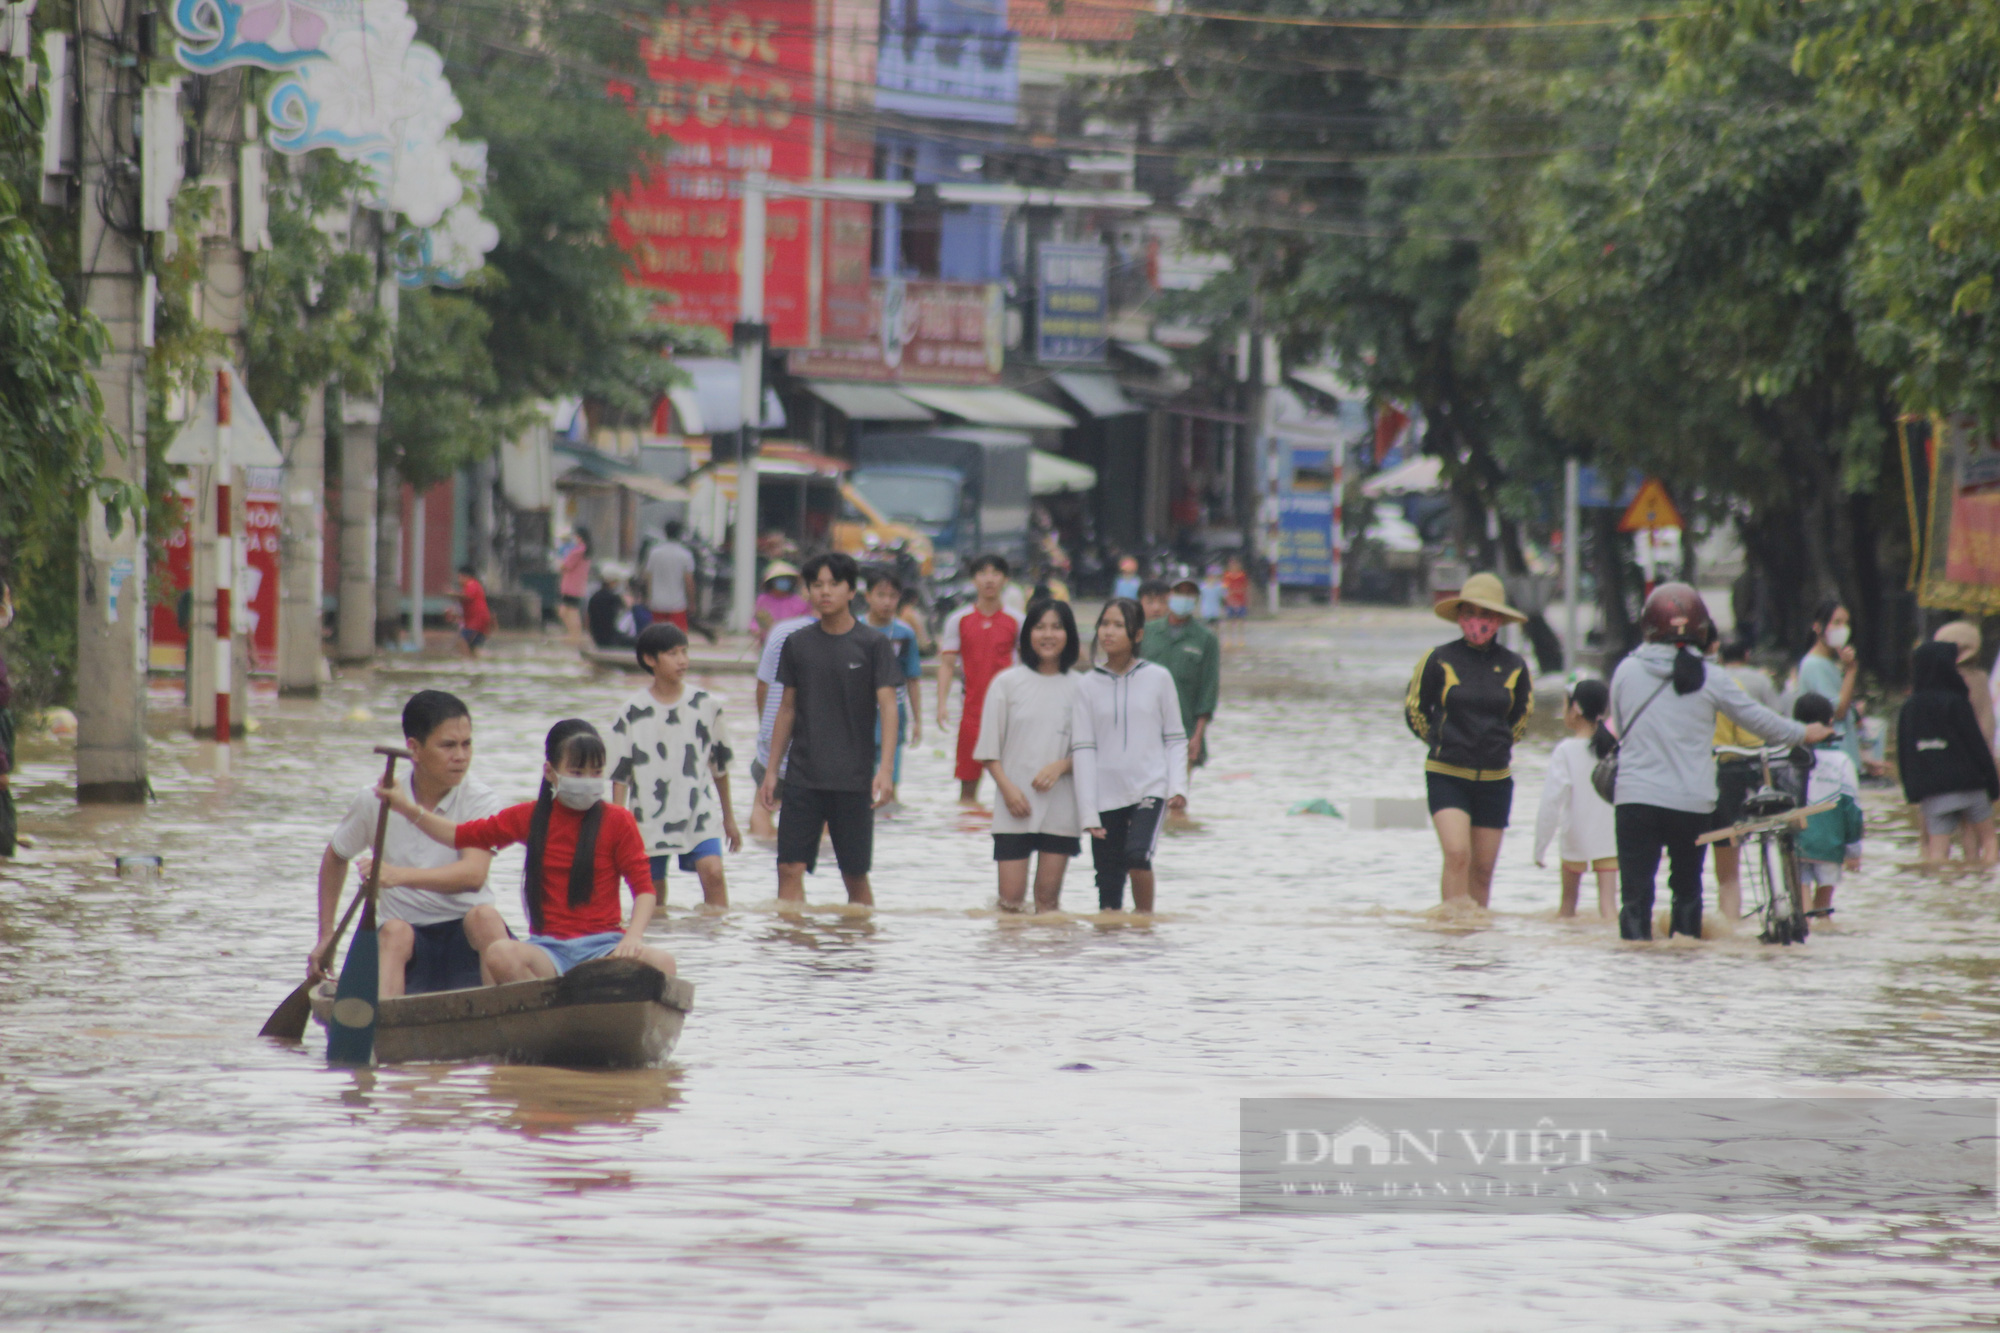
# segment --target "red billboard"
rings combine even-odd
[[[664,141],[657,166],[612,201],[612,236],[631,258],[630,280],[657,296],[655,311],[661,320],[728,330],[737,318],[743,172],[761,170],[777,184],[835,176],[867,177],[872,169],[872,135],[814,111],[854,100],[852,59],[841,61],[838,54],[872,42],[873,8],[824,0],[735,0],[715,5],[669,4],[640,45],[651,83],[634,98],[654,134]],[[767,204],[765,319],[776,347],[809,347],[830,328],[853,329],[867,300],[871,209],[865,204],[787,199],[780,193]]]
[[[280,470],[256,468],[244,470],[249,484],[245,498],[245,550],[247,567],[235,593],[236,613],[249,630],[252,670],[274,673],[277,665],[280,525]],[[182,597],[192,586],[193,484],[185,478],[175,486],[183,520],[166,542],[168,583],[172,591],[172,601],[152,605],[150,620],[150,665],[156,669],[183,669],[188,635],[181,629]],[[194,611],[190,605],[184,609],[193,623]]]
[[[793,374],[814,378],[964,385],[999,383],[1004,356],[1002,291],[998,284],[878,280],[870,284],[861,338],[843,342],[829,340],[813,350],[793,352],[787,363]]]

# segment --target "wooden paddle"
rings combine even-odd
[[[380,806],[369,873],[360,896],[366,903],[336,987],[328,1030],[327,1060],[330,1065],[365,1066],[372,1063],[380,980],[376,909],[382,854],[391,810],[386,801]],[[397,761],[411,757],[404,747],[376,746],[375,752],[387,757],[382,786],[393,783]]]
[[[301,983],[274,1011],[258,1034],[288,1041],[302,1040],[310,1014],[310,995],[319,978],[314,976]],[[358,886],[326,947],[317,957],[318,973],[323,974],[330,968],[339,944],[366,895],[365,887]]]

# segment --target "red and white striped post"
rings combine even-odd
[[[215,616],[216,644],[215,673],[215,739],[218,746],[227,747],[231,743],[232,641],[232,589],[235,560],[231,516],[232,457],[230,448],[231,384],[226,369],[217,368],[216,377],[217,472],[215,521],[216,527],[215,570],[216,599]],[[220,752],[226,761],[227,749]]]

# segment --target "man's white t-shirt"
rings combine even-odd
[[[654,546],[648,554],[645,569],[648,582],[648,606],[656,612],[685,612],[688,608],[686,576],[695,572],[696,562],[689,548],[669,538]]]
[[[489,885],[474,891],[450,894],[400,887],[382,888],[377,915],[402,920],[412,925],[428,925],[458,920],[475,906],[495,901]],[[402,815],[391,812],[386,830],[382,860],[389,865],[412,868],[442,868],[457,862],[462,852],[432,840]],[[335,854],[348,862],[371,850],[381,802],[372,787],[358,795],[328,843]],[[489,817],[503,808],[495,792],[469,776],[446,794],[434,812],[456,823]],[[405,779],[405,786],[415,800],[413,779]]]

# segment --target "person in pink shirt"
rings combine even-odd
[[[984,765],[973,757],[980,732],[985,695],[993,679],[1013,663],[1019,636],[1019,621],[1004,609],[1002,598],[1010,571],[1004,556],[988,553],[975,558],[970,571],[976,592],[975,601],[951,614],[939,639],[938,700],[937,724],[941,730],[948,726],[948,705],[954,673],[962,666],[964,679],[962,715],[958,733],[956,773],[961,785],[961,804],[975,806]]]

